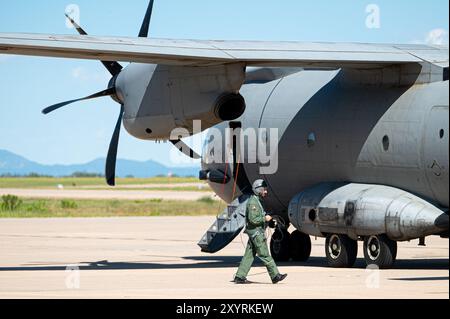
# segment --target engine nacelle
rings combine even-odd
[[[122,101],[125,107],[124,124],[128,132],[134,137],[146,140],[169,139],[173,130],[177,128],[183,128],[193,133],[193,120],[201,120],[202,131],[224,121],[233,120],[241,116],[245,110],[245,100],[238,92],[245,80],[245,64],[236,64],[201,67],[169,66],[144,64],[131,64],[120,73],[115,82],[118,99]]]
[[[410,193],[391,187],[379,185],[325,183],[307,190],[295,196],[289,204],[289,219],[296,228],[305,233],[315,236],[324,237],[328,234],[346,234],[355,240],[360,236],[380,235],[385,234],[393,240],[402,241],[443,233],[448,230],[448,215],[430,203]]]

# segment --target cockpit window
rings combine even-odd
[[[316,136],[314,132],[311,132],[308,136],[307,140],[307,144],[309,148],[312,148],[316,143]]]

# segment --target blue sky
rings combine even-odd
[[[411,1],[403,0],[375,0],[371,1],[351,0],[317,0],[311,1],[289,0],[276,1],[260,0],[232,0],[222,1],[200,0],[156,0],[150,31],[152,37],[169,38],[319,41],[369,42],[394,43],[426,43],[431,30],[440,30],[431,37],[435,40],[436,34],[443,36],[443,41],[448,44],[448,0]],[[9,150],[44,164],[61,163],[65,164],[85,162],[105,156],[119,109],[119,105],[107,98],[75,104],[46,117],[40,114],[41,109],[54,103],[88,95],[105,88],[110,77],[99,62],[89,61],[10,56],[0,56],[0,149]],[[38,1],[16,0],[3,3],[0,13],[0,32],[21,32],[71,34],[75,31],[66,27],[64,13],[66,6],[72,3],[79,5],[81,25],[92,35],[137,36],[148,1],[89,0],[42,0]],[[170,165],[169,145],[137,140],[131,137],[123,129],[119,150],[119,158],[142,160],[152,159]],[[366,28],[366,6],[372,3],[379,5],[381,25],[379,29]]]

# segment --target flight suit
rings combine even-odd
[[[267,241],[265,235],[265,213],[258,197],[254,195],[248,201],[246,211],[246,228],[245,232],[249,237],[249,239],[245,253],[238,270],[236,277],[243,279],[247,277],[256,256],[258,256],[266,267],[271,278],[273,280],[279,273],[275,262],[271,256],[267,245]]]

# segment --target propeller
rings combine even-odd
[[[43,110],[42,113],[46,115],[56,110],[73,103],[82,101],[87,100],[89,100],[101,97],[114,95],[116,93],[116,89],[114,87],[99,92],[83,98],[68,101],[56,104],[48,107]]]
[[[145,15],[139,34],[139,37],[143,37],[144,38],[148,37],[149,32],[149,28],[152,14],[154,2],[154,0],[150,0],[150,2]]]
[[[41,111],[45,114],[48,114],[65,106],[78,102],[106,96],[116,97],[115,79],[124,68],[116,61],[101,61],[101,62],[113,77],[111,81],[112,85],[107,89],[80,99],[76,99],[60,103],[48,107]],[[121,125],[125,110],[124,105],[121,104],[120,112],[109,147],[105,168],[105,176],[108,185],[115,186],[115,177],[118,146],[120,137]],[[139,34],[140,37],[147,37],[149,32],[149,27],[153,9],[154,0],[150,0]],[[66,13],[65,15],[76,29],[79,34],[86,36],[89,34]],[[115,101],[121,101],[117,97]],[[183,144],[179,146],[183,149]]]
[[[145,38],[148,37],[149,33],[149,28],[153,10],[154,2],[154,0],[150,0],[139,34],[139,37]],[[201,159],[201,156],[199,155],[180,139],[176,140],[170,140],[171,143],[181,152],[187,156],[193,159]]]
[[[111,140],[108,151],[105,168],[105,176],[108,185],[115,186],[115,179],[117,156],[118,147],[122,122],[125,111],[125,107],[121,101],[117,96],[117,91],[114,84],[117,77],[124,68],[116,61],[100,61],[111,74],[112,78],[108,89],[99,92],[85,97],[55,104],[46,108],[41,112],[46,115],[63,107],[78,102],[108,96],[114,97],[112,98],[121,104],[120,112]],[[139,37],[148,37],[149,29],[153,8],[154,0],[150,0],[139,34]],[[200,159],[201,157],[180,140],[173,140],[172,143],[182,152],[188,156],[195,159]],[[79,34],[87,36],[87,32],[80,26],[67,14],[65,14],[66,16],[76,29]]]
[[[105,176],[108,185],[115,186],[115,176],[117,156],[118,146],[120,135],[121,125],[125,109],[123,104],[121,104],[120,112],[114,131],[109,147],[105,168]],[[108,96],[115,97],[117,92],[115,86],[113,85],[107,89],[85,97],[56,104],[48,107],[41,112],[46,115],[72,103]],[[110,83],[115,83],[115,79],[119,74],[123,68],[117,61],[102,61],[101,62],[113,77]],[[67,14],[64,14],[74,26],[80,35],[88,35],[86,31],[80,26]],[[114,100],[119,101],[119,98]]]
[[[110,144],[106,161],[105,175],[108,186],[115,186],[115,175],[116,169],[117,153],[120,135],[122,120],[124,113],[124,107],[122,104],[119,116]]]
[[[118,62],[112,61],[101,61],[101,62],[110,73],[112,76],[116,76],[121,72],[123,68]],[[88,35],[86,31],[80,26],[66,13],[64,14],[67,18],[75,28],[80,35]]]
[[[122,103],[119,116],[109,147],[107,158],[106,160],[105,173],[107,184],[111,186],[115,186],[115,176],[118,145],[120,136],[121,124],[124,112],[124,107]],[[116,87],[112,87],[84,98],[69,101],[53,105],[43,110],[43,114],[47,114],[67,105],[77,102],[105,96],[114,96],[116,93]],[[101,61],[101,62],[114,78],[122,71],[123,67],[116,61]],[[65,15],[73,25],[80,35],[88,35],[86,31],[80,26],[67,14]]]

